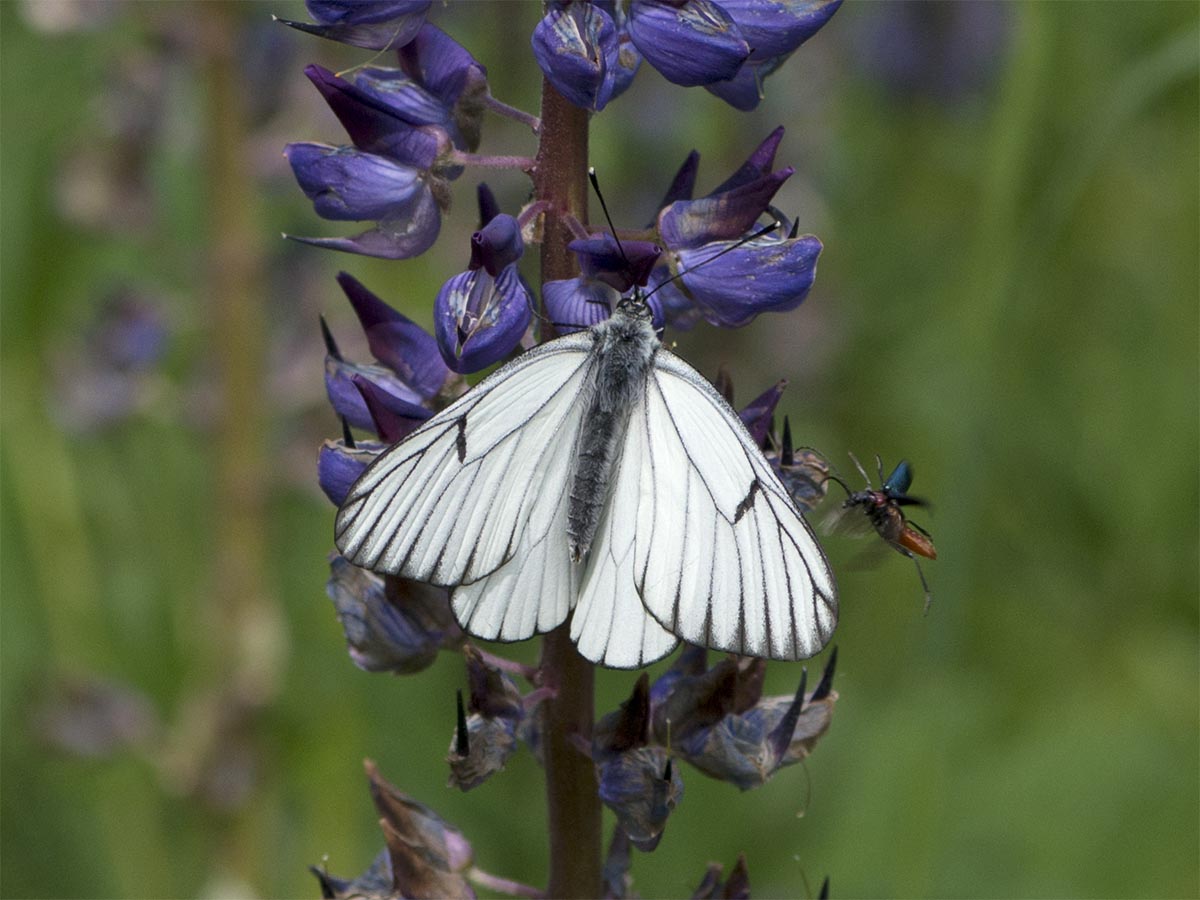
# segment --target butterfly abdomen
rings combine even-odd
[[[623,442],[631,410],[644,390],[647,374],[659,344],[649,320],[624,314],[620,309],[611,318],[592,328],[596,358],[593,388],[577,443],[568,510],[568,536],[572,560],[579,562],[586,556],[596,532],[607,496],[618,449]]]

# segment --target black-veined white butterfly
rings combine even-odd
[[[336,518],[336,544],[348,559],[365,568],[450,587],[453,610],[464,630],[483,639],[518,640],[558,627],[572,611],[571,634],[581,654],[593,662],[620,668],[642,667],[668,654],[680,640],[735,653],[788,660],[813,656],[827,643],[837,622],[836,588],[827,560],[785,489],[735,413],[706,379],[659,344],[644,300],[637,296],[620,301],[612,317],[588,329],[538,346],[494,373],[377,459],[352,487]]]

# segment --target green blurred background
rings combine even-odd
[[[592,152],[619,223],[644,223],[686,152],[702,151],[701,192],[718,184],[777,123],[788,127],[778,162],[798,167],[776,202],[826,243],[816,285],[803,308],[734,333],[676,333],[680,351],[707,373],[728,362],[743,402],[781,376],[791,381],[783,403],[800,439],[841,462],[846,452],[912,460],[941,558],[926,565],[936,602],[926,618],[913,566],[893,553],[864,570],[858,542],[828,540],[843,591],[836,718],[812,759],[748,794],[685,770],[686,794],[654,856],[634,859],[635,888],[645,896],[688,895],[710,859],[729,866],[744,849],[756,896],[810,896],[827,874],[835,896],[1198,896],[1198,765],[1198,17],[1196,3],[1033,3],[992,6],[850,4],[773,79],[760,110],[740,115],[702,91],[674,88],[645,66],[632,91],[594,120]],[[276,235],[353,233],[315,218],[279,154],[287,140],[344,140],[300,69],[308,61],[342,69],[370,55],[271,26],[269,14],[304,19],[301,4],[1,3],[3,428],[0,458],[3,730],[0,889],[4,896],[316,896],[311,862],[346,876],[362,871],[381,845],[361,759],[464,830],[483,868],[534,884],[545,878],[545,815],[539,770],[526,753],[470,795],[446,789],[444,761],[463,664],[448,653],[418,677],[369,676],[351,665],[324,584],[333,510],[313,486],[316,446],[338,428],[324,404],[317,312],[323,311],[352,356],[366,353],[332,275],[342,267],[426,325],[437,284],[464,265],[475,214],[468,171],[433,252],[394,264],[300,247]],[[539,79],[527,45],[537,5],[481,3],[436,7],[432,16],[488,65],[496,97],[535,110]],[[160,360],[115,372],[105,360],[116,310],[133,308],[165,336]],[[486,122],[484,151],[532,153],[530,134],[494,118]],[[629,673],[601,672],[599,708],[612,708],[633,683]],[[519,175],[488,177],[510,211],[528,194]],[[791,693],[799,667],[774,664],[768,690]]]

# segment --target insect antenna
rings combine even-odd
[[[616,228],[602,193],[594,167],[588,167],[588,178],[600,204],[611,233],[623,260],[628,268],[632,268],[629,260],[625,253],[624,248],[616,232]]]
[[[850,451],[848,454],[856,467],[866,482],[868,488],[872,488],[872,483],[863,466],[856,456]],[[880,471],[882,474],[882,468],[880,463]]]

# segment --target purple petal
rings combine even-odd
[[[480,227],[486,226],[493,219],[500,214],[501,210],[493,192],[486,183],[480,182],[477,186],[477,198],[480,215]]]
[[[679,200],[690,200],[693,196],[700,158],[699,151],[692,150],[676,174],[659,207],[661,209]]]
[[[399,162],[424,170],[430,169],[451,139],[443,130],[433,125],[415,126],[382,101],[355,85],[350,84],[321,66],[309,65],[304,71],[320,92],[357,147],[363,150],[395,158]]]
[[[354,84],[367,96],[375,100],[402,120],[414,126],[434,125],[444,127],[451,122],[450,110],[440,99],[417,83],[400,69],[372,67],[362,69],[356,74]]]
[[[343,25],[375,24],[383,22],[393,22],[410,16],[423,17],[431,4],[430,0],[306,0],[305,5],[309,15],[321,24],[330,25],[336,24]]]
[[[432,416],[432,412],[424,407],[406,402],[379,388],[371,381],[361,376],[356,376],[351,379],[361,395],[373,422],[373,430],[385,442],[390,444],[400,441]]]
[[[635,286],[645,286],[650,273],[662,256],[662,249],[659,245],[645,241],[631,241],[618,243],[611,234],[604,232],[588,238],[574,240],[567,247],[577,255],[583,273],[586,277],[604,281],[621,293],[625,293]]]
[[[443,363],[434,337],[380,299],[347,273],[341,272],[337,279],[355,311],[366,335],[371,352],[379,361],[393,370],[415,395],[413,402],[430,399],[439,392],[450,374]]]
[[[510,266],[494,279],[482,269],[468,271],[452,278],[444,284],[435,301],[435,332],[444,361],[454,371],[465,374],[478,371],[502,359],[515,349],[529,325],[532,315],[531,297],[515,266]]]
[[[776,406],[787,384],[786,379],[778,382],[740,411],[739,416],[757,445],[761,447],[767,438]]]
[[[408,219],[379,222],[377,227],[352,237],[342,238],[315,238],[287,235],[288,238],[306,244],[363,255],[391,259],[403,259],[417,256],[424,252],[435,242],[440,229],[440,212],[432,191],[427,188],[420,195]]]
[[[365,470],[386,447],[378,442],[363,442],[352,448],[348,448],[340,441],[325,441],[318,454],[318,483],[322,490],[335,506],[341,506],[353,485]]]
[[[546,77],[559,93],[576,107],[599,111],[613,98],[617,69],[619,47],[616,28],[608,12],[594,4],[556,1],[549,4],[545,14],[534,30],[531,42],[535,58]]]
[[[401,402],[417,405],[423,399],[390,370],[381,366],[357,364],[327,355],[325,365],[325,382],[328,399],[335,412],[355,428],[374,432],[376,427],[374,420],[354,382],[355,377],[366,379]]]
[[[671,280],[671,272],[667,266],[659,266],[652,274],[649,282],[651,290],[648,294],[648,301],[655,313],[656,329],[668,325],[676,330],[687,331],[694,327],[703,317],[692,301],[680,290],[678,280]]]
[[[303,32],[348,45],[371,50],[385,50],[400,46],[412,40],[420,27],[424,15],[394,22],[389,21],[372,24],[344,25],[337,24],[329,25],[314,24],[284,19],[277,20],[283,24]]]
[[[486,89],[486,69],[464,48],[442,30],[433,25],[425,24],[413,40],[402,47],[399,52],[400,66],[407,74],[440,100],[445,106],[453,108],[464,95]]]
[[[314,143],[291,143],[285,149],[285,154],[305,195],[311,199],[318,215],[330,220],[399,220],[407,217],[420,202],[420,195],[427,190],[422,172],[377,155],[366,153],[350,147],[337,147]]]
[[[737,25],[751,49],[750,61],[759,62],[790,54],[825,25],[841,4],[842,0],[720,0],[721,6]]]
[[[777,190],[794,172],[794,168],[788,167],[777,172],[765,175],[743,185],[698,200],[674,202],[659,214],[659,232],[665,245],[672,250],[691,249],[717,241],[735,239],[750,230],[765,211]]]
[[[633,0],[630,8],[629,33],[635,45],[649,63],[671,82],[684,86],[696,86],[729,79],[734,76],[751,51],[733,21],[718,4],[707,0],[685,0],[681,3],[668,0]]]
[[[814,280],[817,259],[822,248],[819,239],[810,235],[782,240],[762,239],[725,252],[717,259],[712,258],[730,245],[719,242],[697,249],[680,251],[679,256],[683,285],[707,320],[712,324],[724,327],[741,327],[763,312],[791,310],[798,306],[806,296]]]
[[[609,285],[599,281],[579,277],[574,279],[550,281],[543,284],[542,296],[545,312],[557,333],[564,334],[580,331],[608,318],[619,299],[619,293]]]
[[[746,112],[756,109],[763,98],[762,79],[766,74],[755,61],[747,61],[733,78],[726,81],[705,85],[705,89],[739,111]]]
[[[498,276],[505,268],[517,262],[523,254],[524,244],[519,223],[513,216],[506,214],[498,214],[472,236],[470,268],[483,268],[494,277]]]

